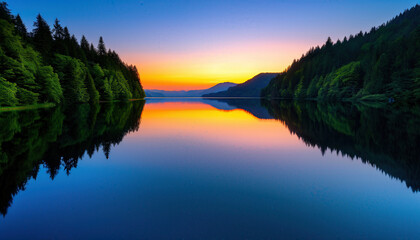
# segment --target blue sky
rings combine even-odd
[[[100,35],[104,37],[107,47],[116,50],[125,61],[137,65],[141,72],[143,83],[147,88],[178,88],[195,81],[196,85],[207,85],[226,80],[241,82],[260,72],[275,71],[282,71],[293,59],[298,57],[312,46],[322,44],[329,35],[334,40],[362,31],[366,31],[387,21],[401,12],[415,5],[417,1],[404,0],[394,1],[351,1],[343,0],[333,1],[329,0],[319,1],[262,0],[222,1],[218,0],[208,1],[174,0],[126,0],[122,1],[106,0],[82,0],[64,1],[42,0],[14,0],[7,3],[14,14],[19,13],[30,30],[37,14],[40,13],[51,25],[56,17],[79,39],[83,33],[95,45]]]

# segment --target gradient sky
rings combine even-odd
[[[139,70],[143,86],[147,89],[196,89],[205,88],[222,81],[242,82],[261,72],[282,72],[294,59],[298,58],[312,46],[322,45],[329,35],[335,41],[351,34],[355,34],[361,30],[366,31],[389,20],[401,12],[415,5],[419,1],[407,0],[377,0],[369,1],[352,0],[321,0],[315,1],[295,0],[244,0],[240,1],[218,0],[195,1],[187,0],[78,0],[67,1],[46,0],[8,0],[9,7],[14,14],[19,13],[30,30],[37,14],[41,13],[51,26],[56,16],[79,40],[83,33],[96,46],[99,36],[103,36],[107,47],[117,51],[125,62],[136,65]]]

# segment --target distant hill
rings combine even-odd
[[[166,96],[162,93],[158,92],[160,90],[145,90],[146,97],[164,97]]]
[[[203,97],[260,97],[260,93],[262,89],[266,87],[270,81],[278,75],[278,73],[260,73],[251,79],[241,84],[239,84],[233,87],[231,87],[225,91],[222,91],[214,93],[204,94]]]
[[[224,91],[230,88],[231,87],[237,86],[237,84],[229,82],[223,82],[225,83],[220,83],[212,87],[201,92],[201,96],[205,94],[207,94],[219,92]]]
[[[420,103],[420,5],[405,11],[386,23],[378,27],[374,27],[368,32],[361,32],[333,43],[330,37],[323,46],[312,48],[298,60],[294,61],[286,71],[274,79],[270,83],[262,92],[263,96],[269,98],[281,98],[312,99],[333,101],[340,100],[375,101],[410,103]]]
[[[208,94],[227,90],[228,88],[236,86],[237,84],[229,82],[225,82],[217,84],[211,88],[199,90],[181,91],[176,91],[154,90],[145,90],[146,96],[147,97],[200,97],[205,94]]]

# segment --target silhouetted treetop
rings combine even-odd
[[[98,46],[97,50],[98,48],[98,54],[101,56],[105,56],[106,54],[106,49],[102,35],[99,40]]]

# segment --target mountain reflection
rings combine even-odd
[[[69,175],[72,168],[77,167],[78,160],[86,153],[91,156],[101,148],[108,159],[111,148],[122,141],[123,137],[128,133],[139,130],[140,122],[144,101],[135,102],[93,105],[86,104],[70,106],[64,109],[59,108],[0,113],[0,213],[6,215],[8,207],[11,205],[13,198],[20,190],[24,190],[28,180],[36,178],[41,164],[47,168],[52,180],[56,176],[61,166]]]

